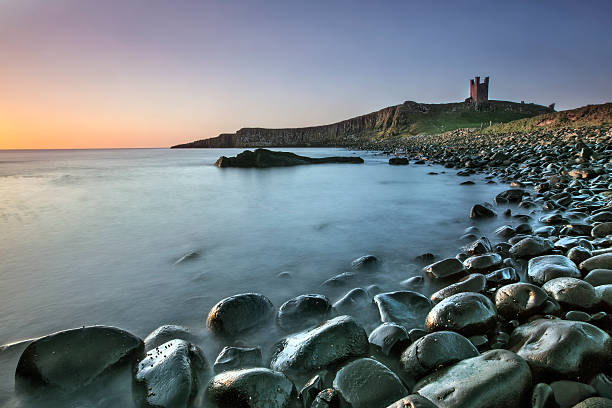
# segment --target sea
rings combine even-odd
[[[264,293],[276,307],[291,298],[304,293],[322,293],[334,301],[355,286],[377,285],[381,291],[400,290],[402,280],[423,274],[417,256],[430,251],[440,258],[455,255],[461,245],[459,238],[470,224],[468,213],[474,203],[488,201],[505,188],[502,184],[487,184],[483,176],[472,176],[475,185],[459,185],[468,178],[456,176],[456,170],[434,165],[391,166],[382,152],[321,148],[281,149],[310,157],[361,156],[365,164],[325,164],[263,169],[219,168],[213,165],[220,156],[233,156],[243,149],[147,149],[0,151],[0,346],[0,406],[20,407],[20,398],[13,392],[15,367],[26,340],[69,328],[93,325],[117,326],[143,338],[162,324],[182,325],[201,336],[199,345],[211,364],[224,344],[206,331],[205,319],[212,306],[224,297],[246,292]],[[380,259],[377,271],[340,288],[321,286],[323,281],[351,269],[351,261],[369,253]],[[282,334],[271,329],[241,340],[241,344],[259,345],[266,351]],[[436,288],[426,283],[422,291],[429,294]],[[90,406],[112,406],[98,400]]]

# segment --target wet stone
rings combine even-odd
[[[229,297],[222,300],[215,305],[208,314],[207,323],[207,327],[214,333],[233,335],[255,327],[259,327],[270,320],[274,315],[274,307],[269,299],[261,294],[253,293],[246,293]]]
[[[148,351],[173,339],[180,339],[192,342],[195,340],[195,336],[187,329],[181,326],[173,325],[163,325],[158,328],[149,334],[144,340],[145,351]]]
[[[584,278],[585,281],[589,283],[593,286],[597,286],[609,284],[612,284],[612,269],[594,269],[589,272]]]
[[[464,335],[482,334],[492,328],[495,323],[497,317],[497,313],[494,304],[485,296],[477,293],[467,292],[450,296],[434,306],[427,316],[426,323],[427,328],[430,332],[446,330],[455,331]]]
[[[331,304],[326,296],[318,294],[307,294],[298,296],[282,304],[277,313],[276,320],[279,327],[286,330],[300,330],[317,324],[326,320],[331,310]]]
[[[448,258],[443,260],[436,262],[424,268],[424,271],[433,277],[438,279],[447,278],[452,276],[463,275],[465,274],[465,268],[462,262],[455,258]]]
[[[521,258],[530,259],[534,257],[543,255],[548,253],[554,248],[553,243],[549,240],[544,238],[538,237],[527,237],[515,244],[510,248],[509,252],[513,257],[517,258]]]
[[[433,294],[430,298],[433,303],[438,303],[442,300],[457,293],[468,292],[481,292],[485,290],[487,282],[487,280],[485,276],[481,274],[471,274],[462,280],[456,283],[441,289]]]
[[[506,284],[518,282],[520,279],[516,271],[513,267],[507,267],[491,272],[485,276],[489,287],[495,287]]]
[[[580,278],[581,275],[576,266],[569,258],[561,255],[546,255],[529,259],[527,276],[531,282],[536,284],[541,285],[552,279],[562,277],[569,277]]]
[[[371,332],[368,338],[369,343],[382,353],[387,356],[393,353],[397,353],[406,348],[410,344],[410,340],[406,331],[402,326],[394,323],[383,323]]]
[[[598,301],[594,287],[587,282],[580,279],[566,277],[553,279],[544,284],[542,287],[548,294],[563,306],[569,308],[590,309]]]
[[[469,273],[484,273],[493,270],[497,269],[502,263],[502,259],[500,255],[495,253],[491,253],[493,254],[488,254],[469,257],[463,263]]]
[[[237,347],[226,346],[222,350],[214,362],[214,369],[215,373],[242,368],[262,367],[263,364],[261,348],[257,347]]]
[[[502,287],[497,290],[495,294],[495,305],[499,314],[509,320],[515,319],[520,320],[524,319],[530,316],[541,312],[548,297],[547,293],[542,289],[535,285],[527,283],[514,283]]]
[[[427,314],[431,310],[432,304],[430,300],[422,294],[411,291],[398,291],[379,294],[374,297],[374,301],[378,308],[382,323],[389,322],[398,324],[409,330],[415,328],[423,328]]]

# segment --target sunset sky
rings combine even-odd
[[[461,101],[468,96],[468,80],[475,75],[491,75],[490,98],[557,105],[559,110],[612,100],[612,56],[611,1],[410,1],[328,1],[84,0],[0,0],[0,149],[41,148],[163,147],[234,131],[242,127],[292,127],[330,123],[409,100],[431,103]]]

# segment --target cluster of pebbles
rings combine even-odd
[[[469,214],[471,225],[464,234],[465,245],[455,257],[438,260],[431,254],[422,254],[423,274],[403,282],[395,292],[382,292],[375,286],[351,289],[333,303],[323,294],[302,294],[276,308],[268,298],[259,293],[243,293],[221,300],[208,312],[206,329],[227,345],[210,365],[190,330],[177,326],[162,326],[143,340],[120,329],[98,326],[75,329],[40,338],[29,345],[22,354],[16,370],[16,387],[24,392],[59,390],[66,395],[95,383],[121,367],[130,370],[137,407],[361,408],[507,407],[560,408],[612,407],[612,316],[612,151],[610,131],[586,129],[550,132],[544,135],[510,135],[494,139],[456,132],[422,140],[417,138],[401,147],[409,156],[391,159],[391,164],[434,163],[457,169],[459,177],[486,172],[485,178],[511,184],[509,189],[497,195],[491,203],[475,203]],[[265,330],[272,323],[288,334],[269,351],[254,345],[237,345],[236,339],[248,337],[248,333]],[[352,262],[353,271],[330,278],[323,285],[341,287],[348,284],[352,274],[375,273],[382,260],[368,254]],[[441,289],[427,297],[418,288],[424,279],[435,281]],[[490,237],[483,236],[478,223],[499,223]],[[373,310],[377,323],[371,326]]]

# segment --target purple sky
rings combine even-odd
[[[612,100],[612,37],[610,1],[415,1],[299,1],[111,0],[0,0],[0,90],[0,110],[6,118],[0,117],[0,147],[50,147],[165,146],[252,126],[273,127],[303,126],[330,123],[409,100],[432,103],[460,101],[468,96],[468,80],[475,75],[491,76],[490,98],[557,105],[559,110]]]

